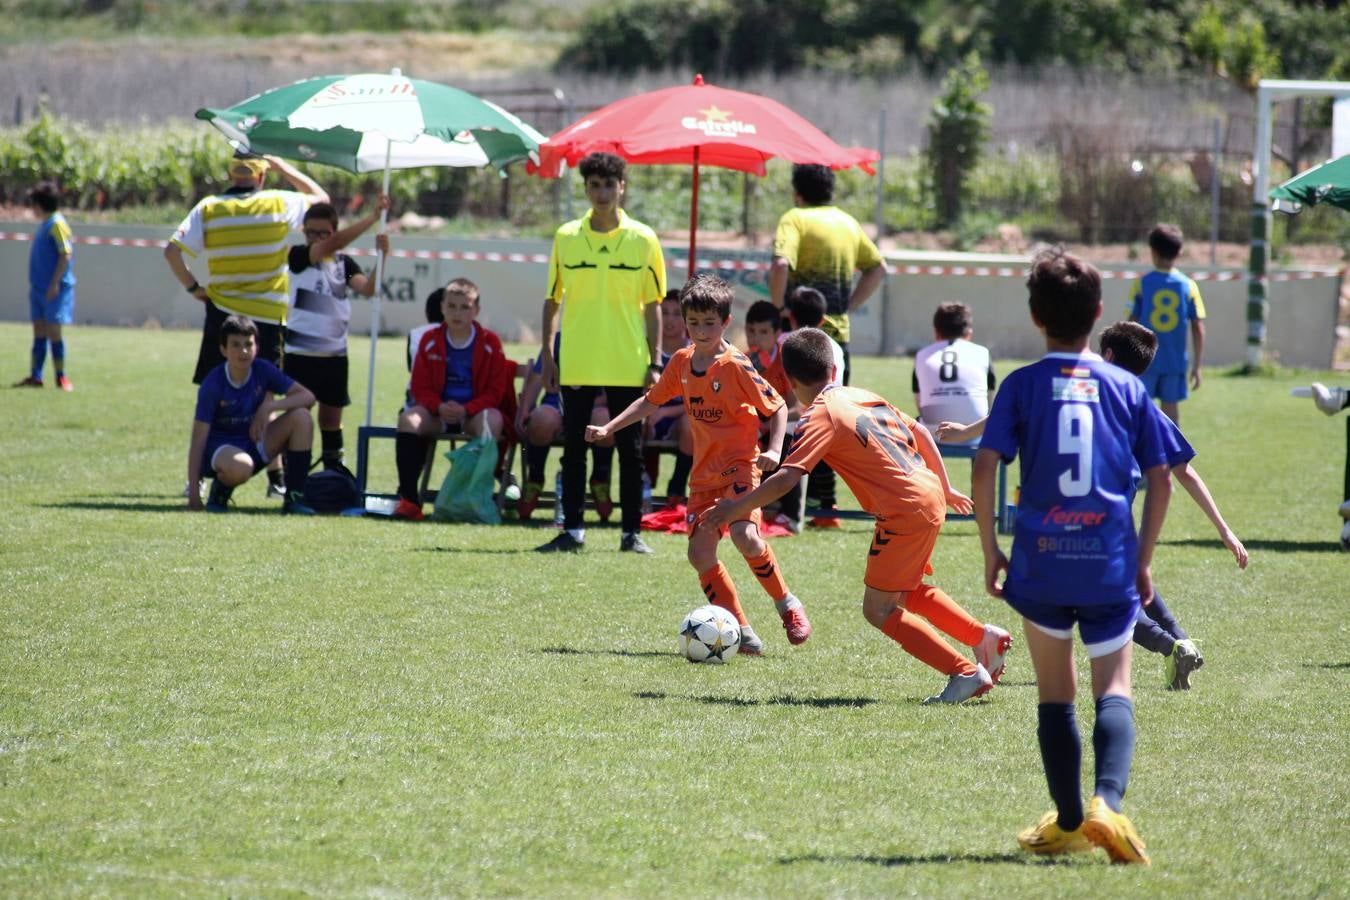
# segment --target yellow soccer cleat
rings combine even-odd
[[[1053,810],[1044,815],[1036,825],[1021,832],[1018,836],[1019,845],[1025,850],[1031,853],[1046,855],[1089,852],[1093,851],[1093,845],[1085,836],[1081,828],[1070,832],[1063,831],[1057,824],[1057,812]]]
[[[1110,809],[1102,797],[1096,795],[1091,802],[1081,830],[1091,843],[1105,850],[1114,863],[1135,863],[1151,865],[1150,859],[1144,851],[1146,846],[1127,817]]]

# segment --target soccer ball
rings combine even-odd
[[[712,605],[705,605],[691,611],[682,621],[679,630],[679,643],[681,652],[692,662],[724,663],[736,655],[740,645],[740,627],[736,617],[724,608]]]

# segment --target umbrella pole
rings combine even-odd
[[[375,292],[373,296],[371,319],[371,334],[365,426],[370,427],[372,420],[373,396],[375,377],[375,367],[380,320],[380,311],[385,255],[377,253]],[[390,190],[392,142],[387,140],[386,155],[386,164],[384,169],[382,194],[387,196]],[[387,224],[387,210],[381,210],[379,234],[385,233]]]
[[[694,147],[693,164],[692,199],[691,205],[689,235],[689,245],[687,275],[687,280],[694,276],[696,269],[696,235],[698,219],[698,209],[700,178],[699,163],[699,147]]]

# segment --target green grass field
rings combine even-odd
[[[897,896],[1343,896],[1350,855],[1346,734],[1350,731],[1350,557],[1336,549],[1345,425],[1288,396],[1288,387],[1334,374],[1284,371],[1271,378],[1210,377],[1182,412],[1202,472],[1253,558],[1240,573],[1199,512],[1179,492],[1154,566],[1157,583],[1208,659],[1187,695],[1162,690],[1160,657],[1136,656],[1137,753],[1126,807],[1151,848],[1153,869],[1111,868],[1102,856],[1050,863],[1020,854],[1014,835],[1050,807],[1035,742],[1036,689],[1020,645],[989,701],[942,710],[918,705],[943,680],[866,625],[859,612],[866,523],[775,543],[790,584],[809,606],[817,631],[803,648],[788,648],[767,601],[726,544],[723,555],[768,646],[764,659],[694,667],[676,655],[675,625],[702,598],[678,537],[654,536],[651,559],[618,554],[618,530],[592,527],[584,555],[553,559],[530,554],[552,527],[411,525],[373,519],[281,518],[259,482],[240,488],[229,516],[190,515],[182,509],[196,333],[74,327],[67,340],[76,392],[0,390],[0,866],[0,894],[8,896]],[[937,545],[934,579],[978,616],[1020,631],[1008,609],[984,594],[974,524],[951,523]],[[401,340],[382,342],[376,421],[391,422],[404,382]],[[856,378],[908,406],[909,360],[861,359]],[[27,325],[0,325],[4,378],[22,377],[30,341]],[[368,344],[355,340],[349,446],[362,413]],[[393,488],[392,448],[381,448],[375,486]]]

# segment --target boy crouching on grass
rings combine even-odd
[[[812,629],[801,603],[787,588],[773,552],[760,535],[758,505],[716,526],[701,525],[698,517],[721,498],[739,496],[756,488],[761,471],[776,467],[788,416],[782,398],[756,371],[748,358],[724,339],[734,292],[727,282],[707,274],[695,276],[680,290],[680,302],[691,345],[674,352],[656,385],[605,426],[588,426],[585,440],[594,443],[656,412],[664,403],[682,396],[694,443],[688,512],[688,558],[710,603],[731,611],[741,625],[741,654],[761,655],[764,643],[749,625],[728,572],[716,556],[724,526],[779,613],[791,644],[802,644]],[[770,418],[769,450],[759,451],[759,416]]]
[[[313,394],[269,362],[256,359],[258,327],[252,320],[233,314],[225,319],[220,330],[221,351],[226,360],[208,373],[199,388],[188,458],[188,485],[196,485],[207,471],[214,476],[205,508],[212,512],[225,512],[233,489],[264,469],[270,460],[284,451],[285,476],[289,487],[284,499],[283,512],[311,516],[315,511],[303,503],[303,493],[311,458],[313,423],[308,409],[316,402]],[[188,491],[188,508],[197,512],[204,507],[198,492]],[[271,421],[273,412],[284,413]]]
[[[864,509],[878,519],[864,577],[863,613],[867,621],[918,659],[949,677],[944,689],[925,703],[960,703],[988,692],[1002,675],[1012,639],[1006,630],[977,621],[942,590],[922,581],[932,571],[929,561],[949,505],[959,513],[970,512],[971,499],[952,488],[932,436],[920,425],[879,396],[866,390],[833,384],[836,367],[831,338],[816,327],[794,331],[782,345],[783,366],[803,409],[790,454],[779,470],[754,491],[725,499],[703,517],[703,526],[718,527],[784,495],[807,472],[824,460],[844,479]],[[933,625],[974,649],[975,663],[964,658],[940,636]]]

